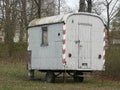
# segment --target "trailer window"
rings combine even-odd
[[[47,46],[48,44],[48,32],[47,27],[42,27],[42,46]]]

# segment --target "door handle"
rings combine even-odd
[[[79,41],[81,40],[76,40],[75,42],[76,44],[81,42]]]

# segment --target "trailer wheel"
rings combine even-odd
[[[34,79],[34,70],[28,70],[28,76],[30,80]]]
[[[54,83],[55,81],[55,75],[53,71],[48,71],[46,74],[46,82],[50,83]]]
[[[83,82],[84,81],[83,72],[75,72],[74,75],[74,81],[77,82]]]

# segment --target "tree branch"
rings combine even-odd
[[[112,20],[113,17],[114,19],[114,17],[119,10],[120,9],[116,9],[110,16],[110,20]]]
[[[112,13],[118,1],[119,0],[116,0],[116,1],[111,10],[110,15],[110,17]]]
[[[111,4],[111,2],[114,0],[112,0],[108,3]]]
[[[38,2],[35,0],[33,1],[35,2],[37,6],[39,6]]]

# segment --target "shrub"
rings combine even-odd
[[[105,66],[106,64],[106,69],[105,74],[112,79],[116,79],[116,80],[120,79],[120,46],[115,45],[111,45],[106,52],[106,62]]]
[[[12,57],[17,58],[25,58],[27,55],[27,43],[23,42],[19,42],[21,43],[14,43],[14,47],[12,51]],[[0,58],[8,58],[9,55],[8,54],[7,44],[6,46],[5,43],[0,43]]]
[[[8,56],[8,52],[7,47],[4,43],[0,43],[0,58],[7,57]]]

